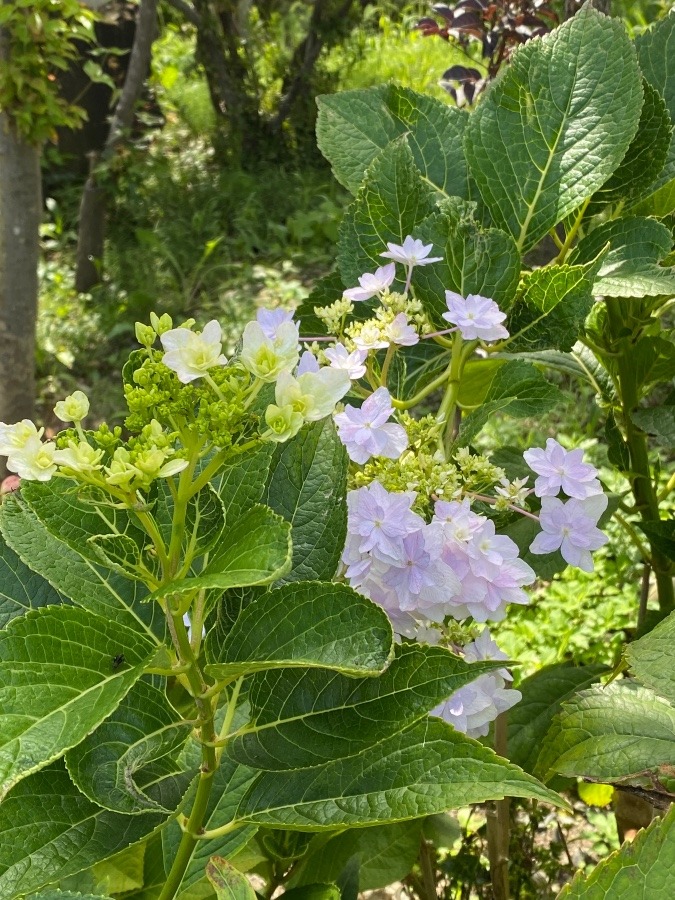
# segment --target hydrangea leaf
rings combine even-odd
[[[111,900],[107,896],[99,894],[85,894],[77,892],[64,891],[57,888],[52,887],[38,893],[31,894],[31,900]]]
[[[0,535],[0,628],[4,628],[12,619],[23,615],[30,610],[48,605],[59,605],[65,598],[45,579],[28,567]]]
[[[466,131],[465,148],[470,171],[496,224],[510,233],[523,253],[536,245],[555,225],[571,213],[604,184],[623,159],[637,130],[643,99],[640,75],[634,49],[622,24],[587,7],[546,37],[521,45],[471,117]]]
[[[418,226],[434,210],[435,190],[425,182],[415,165],[411,150],[403,137],[392,143],[375,158],[367,170],[365,180],[355,199],[348,208],[340,228],[337,263],[343,282],[348,288],[356,285],[360,276],[387,263],[381,256],[389,242],[401,245],[408,234],[415,236]],[[403,290],[405,277],[402,268],[398,266],[398,280],[393,283],[392,290]]]
[[[95,536],[110,535],[120,535],[136,544],[138,556],[149,539],[133,521],[129,510],[116,508],[109,502],[100,507],[89,500],[87,490],[68,480],[54,478],[47,482],[29,481],[22,485],[21,496],[52,535],[78,553],[91,561],[109,563],[108,559],[90,539]],[[129,551],[119,546],[117,555],[126,556]],[[91,499],[110,501],[104,494],[97,495]]]
[[[225,517],[228,525],[237,521],[249,508],[262,500],[266,477],[275,447],[272,443],[264,443],[244,454],[238,455],[224,465],[210,483],[219,495],[225,510]]]
[[[590,874],[579,871],[571,883],[565,886],[557,900],[634,900],[638,898],[649,898],[666,897],[675,879],[675,806],[662,818],[657,818],[645,829],[640,831],[633,841],[625,842],[621,848],[600,861]]]
[[[80,893],[89,893],[97,895],[109,894],[113,897],[123,893],[128,894],[143,889],[145,883],[146,851],[149,841],[141,841],[122,850],[113,856],[96,863],[89,868],[60,880],[60,887],[64,890]]]
[[[283,670],[256,676],[249,688],[248,697],[251,708],[251,721],[228,745],[228,753],[239,762],[258,768],[278,770],[311,766],[357,753],[419,719],[459,688],[503,664],[492,661],[469,664],[443,648],[412,644],[396,645],[394,659],[380,677],[349,678],[340,673],[321,670]]]
[[[572,263],[581,264],[591,262],[607,243],[610,248],[601,263],[593,285],[593,295],[600,296],[637,298],[675,293],[675,267],[664,267],[658,264],[672,249],[673,238],[668,228],[655,220],[642,217],[629,217],[607,222],[599,226],[580,242],[570,259]]]
[[[639,64],[645,79],[663,96],[672,123],[675,127],[675,71],[671,63],[675,55],[675,11],[671,13],[652,25],[652,27],[637,37],[635,43]],[[650,185],[632,211],[640,215],[666,216],[675,210],[675,135],[672,135],[665,166],[656,180]]]
[[[431,318],[441,327],[447,327],[447,323],[441,317],[447,310],[444,290],[452,290],[465,297],[469,294],[477,294],[494,300],[504,310],[512,303],[518,285],[521,263],[520,256],[510,235],[498,229],[481,227],[475,220],[475,204],[446,201],[440,204],[439,210],[427,218],[416,230],[414,236],[426,243],[434,243],[434,255],[443,256],[443,261],[418,267],[413,272],[413,284],[416,297],[420,299]]]
[[[83,741],[65,754],[68,772],[78,788],[93,802],[112,811],[129,814],[152,812],[173,813],[177,808],[195,772],[186,771],[177,758],[192,729],[192,724],[184,721],[167,701],[164,691],[145,681],[138,681],[110,716]]]
[[[91,562],[53,536],[27,506],[14,495],[4,501],[0,509],[0,527],[7,542],[25,564],[44,578],[57,590],[77,605],[142,633],[158,644],[165,633],[166,626],[164,614],[158,605],[144,603],[149,591],[143,584]]]
[[[141,840],[163,822],[164,817],[156,814],[125,816],[105,810],[89,801],[70,781],[61,760],[18,784],[0,805],[0,897],[11,898],[27,894],[81,871]]]
[[[359,891],[385,888],[409,874],[418,856],[422,830],[422,819],[348,831],[327,840],[325,835],[312,839],[319,844],[315,852],[311,843],[293,880],[294,884],[309,884],[315,881],[334,881],[339,878],[343,870],[350,860],[356,856],[359,861]]]
[[[571,698],[573,694],[595,682],[606,669],[601,666],[576,666],[564,663],[545,667],[522,681],[518,686],[523,698],[508,714],[508,737],[509,759],[529,773],[533,773],[541,745],[554,717],[559,711],[563,702]]]
[[[284,586],[264,594],[243,609],[234,626],[219,644],[212,632],[206,637],[205,650],[209,662],[205,671],[217,678],[233,678],[243,674],[281,667],[315,667],[331,669],[352,675],[376,675],[385,668],[391,657],[392,632],[388,617],[383,610],[345,585],[314,582],[304,582]]]
[[[359,754],[316,767],[286,772],[261,772],[239,805],[235,819],[256,824],[308,831],[318,831],[340,827],[357,827],[413,819],[474,803],[511,796],[534,798],[558,806],[564,806],[566,802],[535,779],[479,743],[463,735],[441,720],[428,719],[413,725]]]
[[[675,671],[672,666],[663,663],[672,656],[672,649],[675,642],[675,613],[671,613],[646,635],[628,645],[625,652],[631,671],[641,682],[675,705]],[[671,525],[671,534],[675,539],[675,530]]]
[[[560,397],[560,391],[548,382],[534,366],[526,362],[514,360],[506,363],[497,369],[486,395],[482,406],[465,416],[460,428],[458,441],[463,445],[469,444],[486,423],[491,416],[498,412],[517,418],[537,416],[553,407]]]
[[[317,142],[324,156],[329,160],[336,178],[354,194],[358,191],[366,170],[377,155],[396,139],[405,136],[418,168],[428,182],[447,195],[469,198],[468,172],[462,146],[462,138],[469,114],[432,98],[394,85],[321,96],[318,100]]]
[[[593,302],[592,292],[593,280],[589,275],[588,267],[580,265],[575,266],[563,265],[543,267],[523,275],[514,304],[509,311],[506,326],[511,336],[507,345],[510,352],[533,352],[551,349],[566,352],[571,351],[578,338],[581,328]]]
[[[670,448],[675,444],[675,402],[656,407],[646,407],[635,410],[630,414],[633,421],[640,429],[656,437],[665,447]]]
[[[214,784],[205,816],[204,825],[205,830],[214,830],[229,823],[233,818],[238,804],[257,775],[255,771],[239,765],[224,757],[214,777]],[[243,825],[220,837],[198,841],[193,850],[177,897],[193,897],[204,885],[206,867],[211,856],[221,853],[230,859],[248,843],[258,830],[255,826]],[[183,832],[173,819],[162,831],[162,850],[165,865],[168,871],[175,857]],[[194,762],[199,763],[198,755]]]
[[[604,205],[622,202],[627,204],[644,193],[648,187],[654,183],[662,172],[668,156],[673,130],[673,124],[664,99],[656,89],[647,81],[643,79],[644,100],[637,132],[621,163],[607,182],[594,194],[588,209],[589,216],[601,210]]]
[[[263,501],[291,525],[292,563],[290,571],[284,577],[284,581],[317,580],[330,580],[336,573],[346,535],[347,523],[346,494],[347,454],[330,417],[305,427],[291,440],[278,446],[271,462]]]
[[[265,506],[255,506],[241,517],[231,528],[225,530],[219,546],[206,560],[204,567],[198,575],[169,583],[153,592],[150,599],[158,599],[171,594],[177,594],[204,589],[225,589],[261,584],[268,584],[283,576],[290,569],[291,557],[290,525]]]
[[[206,874],[213,887],[218,900],[256,900],[256,894],[246,876],[220,856],[212,856],[206,866]]]
[[[59,606],[39,609],[13,621],[0,636],[0,798],[17,782],[47,765],[82,740],[113,711],[141,675],[157,649],[145,637],[118,624],[75,607]],[[115,655],[124,655],[122,665],[113,666]]]
[[[629,680],[585,689],[563,705],[545,737],[535,771],[547,780],[555,774],[586,777],[603,781],[617,780],[672,764],[675,754],[675,708],[647,688]]]
[[[195,558],[199,557],[213,548],[219,541],[225,527],[226,509],[219,492],[214,485],[208,484],[189,499],[185,514],[185,529],[182,542],[183,554],[190,548]],[[153,515],[167,547],[170,543],[174,505],[173,497],[167,482],[163,479],[157,486],[157,499],[153,508]],[[241,473],[243,483],[239,489],[243,495],[245,491],[246,470]],[[237,520],[232,515],[232,522]]]

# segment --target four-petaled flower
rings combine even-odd
[[[448,311],[441,316],[452,324],[457,326],[462,337],[466,340],[475,340],[492,341],[508,337],[509,333],[501,323],[505,320],[506,314],[501,311],[494,300],[470,293],[466,298],[455,292],[446,290],[445,294]]]
[[[345,411],[335,416],[339,436],[352,460],[361,464],[366,462],[373,456],[397,459],[409,444],[405,429],[401,425],[387,423],[393,412],[390,394],[386,388],[381,387],[365,400],[360,409],[347,404]]]
[[[422,266],[437,262],[442,261],[442,257],[429,257],[429,253],[433,250],[433,244],[424,245],[422,241],[414,238],[409,235],[404,239],[403,245],[397,245],[393,243],[387,243],[388,250],[380,254],[383,257],[391,259],[410,268],[417,266]]]
[[[598,520],[607,508],[609,498],[604,494],[595,494],[583,500],[571,499],[565,502],[555,497],[543,497],[540,515],[540,523],[542,530],[535,538],[529,548],[533,554],[544,554],[553,552],[559,549],[566,562],[587,572],[592,572],[594,568],[590,551],[598,549],[608,541],[608,537],[597,527]]]
[[[408,319],[405,313],[400,313],[395,316],[392,322],[385,326],[384,335],[389,342],[401,346],[413,346],[419,342],[419,336],[413,325],[409,324]]]
[[[590,464],[583,462],[583,449],[565,450],[555,439],[549,438],[546,443],[546,449],[532,448],[523,453],[524,458],[530,468],[539,476],[535,482],[534,490],[537,497],[556,496],[561,490],[570,497],[581,500],[593,495],[602,493],[602,487],[597,477],[598,471]]]
[[[343,344],[337,343],[335,346],[324,351],[324,355],[329,361],[331,368],[340,369],[348,372],[350,379],[357,380],[363,377],[366,373],[366,367],[364,363],[367,357],[367,351],[358,349],[355,350],[350,353]]]
[[[391,263],[377,269],[374,273],[367,273],[358,278],[360,287],[351,288],[344,291],[344,296],[351,301],[355,302],[366,301],[388,289],[394,281],[395,275],[395,263]]]

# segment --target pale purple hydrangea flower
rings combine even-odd
[[[499,714],[508,710],[522,699],[522,695],[519,691],[506,687],[512,680],[510,673],[505,668],[479,676],[476,680],[458,690],[447,700],[434,709],[431,714],[441,717],[467,736],[475,738],[486,736],[489,731],[489,725]],[[476,640],[464,648],[463,655],[467,662],[476,662],[480,660],[499,660],[507,658],[491,638],[486,627]]]
[[[597,477],[598,473],[595,467],[583,461],[584,453],[582,449],[566,450],[556,440],[549,438],[546,443],[546,449],[532,448],[523,453],[524,458],[529,467],[539,476],[535,481],[534,490],[537,497],[556,497],[561,490],[570,497],[581,500],[593,495],[602,494],[602,487]]]
[[[442,261],[442,257],[429,257],[429,253],[433,250],[433,244],[424,245],[422,241],[414,238],[409,235],[404,239],[403,245],[397,245],[393,243],[387,243],[388,251],[384,252],[380,255],[385,258],[389,258],[410,268]]]
[[[395,263],[391,263],[377,269],[374,273],[367,273],[358,278],[360,287],[351,288],[344,291],[344,296],[352,302],[359,302],[366,301],[389,288],[393,282],[395,277]]]
[[[351,380],[357,380],[363,377],[366,373],[366,367],[364,363],[367,357],[367,351],[356,349],[350,353],[343,344],[337,343],[335,346],[324,351],[326,357],[329,361],[331,368],[341,369],[347,371]]]
[[[264,334],[270,341],[276,338],[278,328],[284,323],[293,321],[294,312],[278,308],[274,309],[269,309],[261,308],[257,311],[256,320],[261,327]]]
[[[296,371],[296,377],[306,373],[318,373],[320,369],[318,361],[312,352],[306,349],[301,356]]]
[[[598,521],[608,506],[608,497],[604,494],[596,494],[583,500],[573,499],[564,502],[555,497],[543,497],[540,515],[540,523],[542,530],[535,538],[529,548],[533,554],[544,554],[554,552],[559,549],[566,562],[587,572],[592,572],[594,568],[591,551],[598,549],[608,541],[608,537],[597,527]]]
[[[496,302],[491,299],[476,295],[470,294],[465,298],[458,293],[446,290],[445,295],[449,312],[443,314],[443,318],[452,324],[457,326],[463,339],[468,340],[474,340],[493,341],[508,337],[510,332],[501,324],[505,319],[507,314],[501,312]]]
[[[350,535],[359,535],[362,539],[358,546],[359,554],[374,551],[393,560],[397,560],[402,539],[424,526],[424,520],[410,509],[416,495],[414,492],[398,493],[386,491],[379,482],[375,481],[369,485],[349,492],[347,499],[348,509],[348,526]]]
[[[334,416],[340,439],[345,446],[350,457],[356,463],[363,464],[373,456],[397,459],[408,446],[408,439],[404,428],[400,425],[387,422],[394,411],[388,389],[381,387],[365,400],[360,409],[347,404],[345,411]]]
[[[384,334],[389,342],[400,346],[413,346],[419,342],[419,336],[413,325],[410,324],[405,313],[399,313],[390,324],[385,327]]]

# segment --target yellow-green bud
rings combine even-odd
[[[138,343],[149,349],[153,344],[156,338],[156,332],[154,328],[148,325],[146,325],[140,322],[135,322],[135,333]]]

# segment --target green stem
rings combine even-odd
[[[635,500],[635,508],[645,523],[660,523],[659,501],[653,483],[648,452],[647,435],[633,423],[631,413],[639,407],[639,386],[637,380],[637,371],[628,348],[624,346],[616,357],[616,364],[624,430],[630,457],[630,471],[628,475]],[[675,608],[675,596],[671,563],[660,551],[658,547],[648,538],[651,551],[650,557],[657,587],[658,602],[661,611],[666,614]],[[608,299],[606,303],[610,332],[617,341],[620,337],[623,324],[621,300]]]
[[[412,408],[432,393],[442,387],[448,379],[450,369],[448,368],[444,372],[433,380],[424,388],[411,398],[407,400],[399,400],[392,398],[392,404],[396,409],[405,410]]]
[[[434,862],[432,858],[431,847],[423,837],[420,844],[419,858],[419,862],[422,875],[422,884],[424,892],[423,896],[425,900],[437,900],[438,895],[437,890]]]
[[[380,376],[380,386],[387,387],[387,378],[389,369],[397,349],[396,344],[390,344],[387,349]]]
[[[647,565],[651,565],[651,555],[647,546],[630,523],[616,510],[614,517],[624,530],[640,554],[641,558]]]
[[[559,255],[554,259],[554,264],[560,264],[564,262],[582,223],[583,219],[591,198],[589,197],[581,206],[577,217],[564,242],[561,247]]]
[[[187,665],[186,677],[201,719],[200,735],[202,759],[199,780],[192,808],[186,824],[183,828],[183,834],[165,883],[158,900],[172,900],[178,890],[191,859],[196,844],[202,831],[212,789],[214,776],[218,765],[216,751],[213,745],[215,741],[214,715],[211,702],[200,697],[208,686],[192,650],[185,626],[181,616],[171,612],[171,630],[181,662]]]

